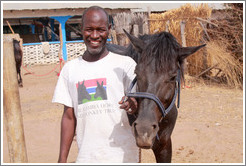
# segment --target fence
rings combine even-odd
[[[124,46],[128,44],[129,43],[127,38],[123,31],[123,29],[124,29],[131,34],[135,35],[136,36],[140,35],[147,34],[149,33],[148,22],[148,14],[146,13],[117,13],[117,14],[113,16],[114,24],[112,32],[113,40],[111,41],[115,44],[122,45]]]
[[[55,64],[59,63],[59,58],[60,42],[52,42],[48,43],[39,43],[23,44],[23,65],[34,65],[51,64]],[[68,60],[71,60],[83,54],[85,50],[85,45],[82,41],[80,42],[66,42]]]
[[[147,14],[143,13],[118,13],[113,16],[114,21],[114,25],[110,36],[112,43],[121,45],[126,46],[129,42],[123,31],[123,29],[127,30],[130,33],[136,36],[143,34],[149,34],[148,21]],[[59,59],[60,43],[59,41],[55,42],[32,43],[23,44],[23,65],[36,65],[51,64],[55,64],[59,63]],[[73,59],[83,54],[85,50],[85,44],[81,41],[67,41],[66,43],[67,53],[67,57],[68,61]]]

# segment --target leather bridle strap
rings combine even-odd
[[[153,94],[146,92],[137,92],[131,93],[131,91],[135,84],[136,84],[137,78],[135,77],[130,86],[127,93],[126,94],[127,97],[141,98],[145,98],[153,100],[158,106],[162,114],[162,118],[164,118],[170,111],[175,103],[177,95],[178,97],[178,101],[177,106],[179,109],[180,101],[180,71],[179,69],[176,78],[176,82],[175,93],[173,97],[172,101],[168,108],[166,109],[158,97]]]

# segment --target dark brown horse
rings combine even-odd
[[[20,87],[23,87],[22,79],[21,75],[21,71],[22,59],[23,53],[21,49],[20,42],[21,41],[19,41],[15,39],[13,40],[14,54],[16,64],[17,76],[18,83]]]
[[[108,47],[110,51],[114,51],[117,53],[123,54],[131,57],[136,61],[137,65],[135,70],[137,83],[137,92],[133,93],[129,92],[126,96],[135,97],[138,99],[138,113],[135,119],[131,123],[137,146],[146,149],[152,149],[155,155],[156,161],[160,163],[166,163],[171,162],[172,154],[172,148],[171,135],[175,125],[178,113],[175,103],[176,97],[179,96],[180,90],[180,78],[183,78],[183,66],[185,58],[194,53],[205,45],[194,47],[181,47],[173,35],[167,32],[163,32],[152,35],[144,35],[137,38],[124,31],[131,42],[131,45],[124,51],[123,47],[117,52],[115,47],[112,49]]]

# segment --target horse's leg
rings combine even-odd
[[[159,146],[155,146],[153,149],[154,155],[155,153],[156,162],[159,163],[171,163],[172,153],[172,145],[171,138],[168,139],[168,140],[163,143],[160,143]]]
[[[17,75],[18,83],[20,87],[23,87],[22,81],[21,74],[20,66],[17,66]],[[19,74],[19,79],[18,77]]]
[[[23,87],[22,79],[21,74],[21,68],[19,71],[20,84],[20,87]]]
[[[19,72],[18,65],[16,63],[16,69],[17,75],[18,85],[20,83],[19,76],[18,78]]]

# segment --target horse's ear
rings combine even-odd
[[[97,86],[100,86],[99,82],[97,80]]]
[[[207,45],[205,44],[203,44],[203,45],[191,47],[181,47],[179,50],[179,60],[183,60],[189,56],[190,55],[194,53],[203,47]]]
[[[101,83],[101,86],[103,86],[103,80]]]
[[[123,46],[109,43],[106,43],[106,46],[108,51],[122,55],[126,55],[127,53],[127,48]]]
[[[143,48],[145,48],[146,43],[142,40],[130,34],[124,29],[123,30],[132,44],[136,50],[140,53],[142,52]]]

